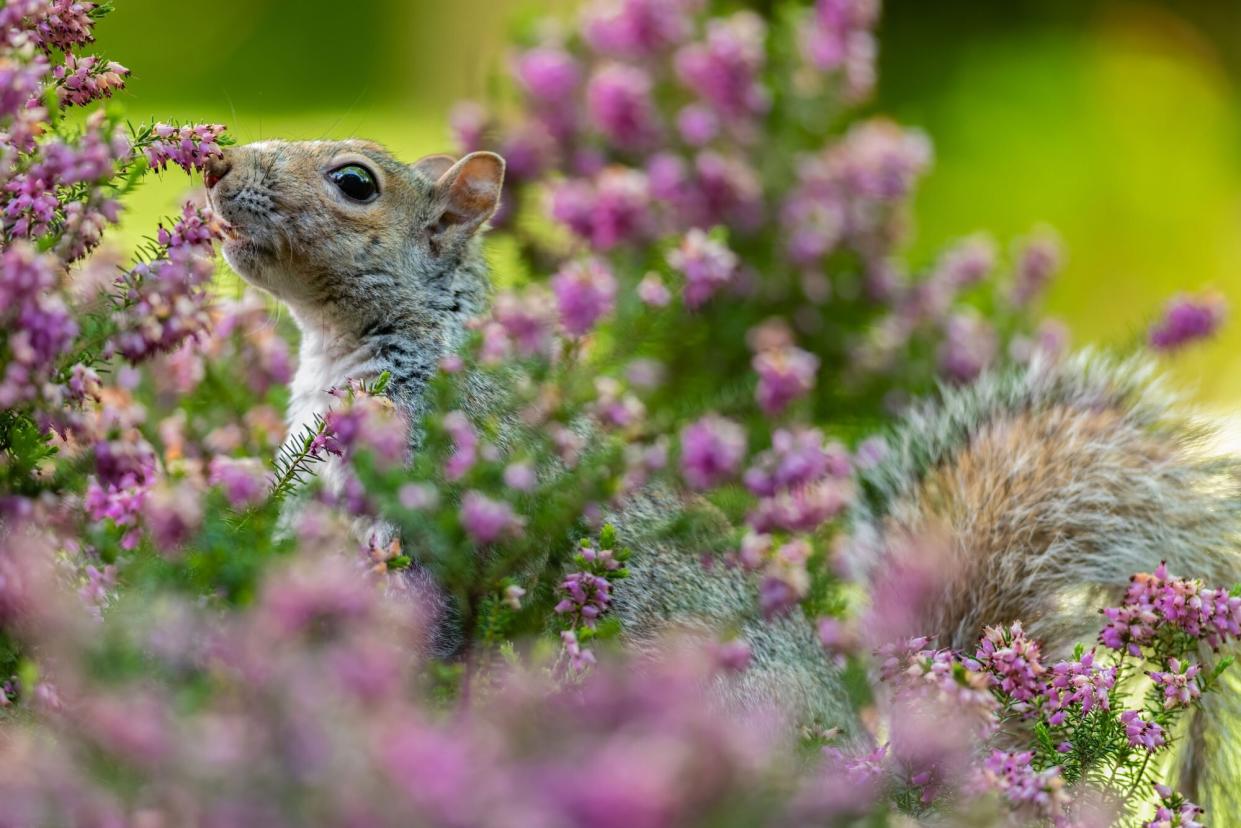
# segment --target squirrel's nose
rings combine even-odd
[[[208,189],[212,189],[229,173],[232,168],[232,163],[227,150],[225,150],[223,156],[209,159],[204,166],[204,181],[205,185]]]

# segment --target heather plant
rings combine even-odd
[[[193,198],[129,260],[102,244],[134,187],[152,171],[203,172],[231,141],[221,125],[131,124],[107,100],[129,70],[83,51],[106,4],[19,0],[0,6],[0,317],[0,451],[0,758],[0,826],[59,824],[627,825],[881,824],[898,816],[1195,826],[1200,811],[1167,785],[1187,712],[1216,690],[1229,659],[1209,655],[1241,635],[1241,597],[1160,571],[1138,576],[1092,648],[1052,657],[1011,618],[964,653],[858,634],[857,591],[839,567],[840,529],[865,469],[883,457],[882,427],[913,398],[1006,364],[1056,359],[1066,346],[1063,326],[1037,317],[1039,297],[1062,257],[1053,233],[1035,229],[1006,259],[987,237],[966,237],[924,268],[905,263],[909,197],[933,158],[926,135],[854,113],[874,85],[876,3],[862,0],[769,3],[763,12],[699,0],[591,1],[576,20],[533,24],[509,60],[513,85],[488,109],[468,103],[452,116],[461,150],[495,149],[507,157],[510,193],[496,221],[503,290],[431,381],[426,420],[412,423],[387,397],[387,376],[331,390],[339,405],[292,436],[280,418],[293,358],[258,296],[227,299],[212,290],[214,244],[231,230]],[[680,630],[634,654],[623,646],[612,591],[629,576],[629,555],[614,526],[634,499],[677,497],[657,535],[698,551],[703,565],[748,572],[754,620],[805,615],[848,675],[852,704],[877,724],[861,743],[772,709],[728,709],[719,687],[751,668],[749,647],[734,628]],[[1148,347],[1170,351],[1213,332],[1223,317],[1217,300],[1178,297],[1149,332]],[[450,598],[455,631],[450,654],[419,599],[431,581]]]

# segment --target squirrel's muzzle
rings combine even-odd
[[[229,150],[225,149],[222,157],[214,158],[210,159],[204,166],[204,183],[208,190],[212,189],[232,170],[232,163],[229,157]]]

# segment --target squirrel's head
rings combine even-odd
[[[460,267],[463,259],[472,254],[472,240],[498,207],[505,167],[503,159],[492,153],[476,152],[457,160],[443,154],[405,165],[375,143],[351,140],[336,142],[264,142],[231,148],[208,164],[205,175],[210,205],[232,228],[222,250],[227,261],[241,276],[296,308],[308,309],[392,301],[384,292],[404,289],[416,295]]]

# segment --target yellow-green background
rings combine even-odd
[[[938,159],[917,200],[918,235],[910,254],[914,263],[927,262],[945,242],[983,228],[1007,240],[1045,222],[1059,230],[1069,251],[1068,266],[1046,301],[1049,311],[1069,321],[1076,341],[1123,341],[1145,326],[1172,292],[1213,287],[1227,296],[1238,316],[1217,341],[1176,360],[1177,379],[1211,407],[1229,411],[1241,407],[1241,53],[1241,3],[1230,0],[1170,0],[1166,2],[1096,2],[1092,0],[889,0],[882,31],[881,86],[874,108],[930,132]],[[240,140],[361,136],[381,140],[407,156],[448,149],[446,114],[455,98],[481,95],[504,66],[503,37],[516,20],[539,11],[570,11],[575,3],[522,0],[214,0],[204,4],[174,0],[117,0],[117,11],[99,26],[99,48],[135,71],[121,100],[133,116],[223,121]],[[176,206],[187,180],[173,173],[139,191],[122,233],[134,239]]]

